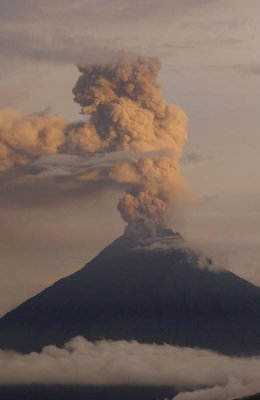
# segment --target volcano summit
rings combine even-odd
[[[260,355],[260,288],[255,286],[226,270],[215,271],[212,267],[212,261],[197,254],[186,247],[180,235],[168,230],[162,230],[160,238],[137,240],[125,234],[105,248],[99,255],[77,272],[59,281],[4,316],[0,321],[0,349],[14,349],[21,352],[39,351],[46,344],[54,344],[61,346],[72,337],[80,335],[90,340],[108,339],[117,340],[135,340],[145,343],[167,343],[175,345],[209,349],[231,355]]]

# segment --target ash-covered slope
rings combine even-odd
[[[51,344],[62,345],[73,336],[81,335],[91,340],[105,339],[122,340],[136,340],[149,343],[169,343],[175,345],[206,348],[233,355],[260,355],[260,289],[228,271],[213,272],[210,268],[202,268],[198,263],[196,255],[178,246],[169,247],[170,237],[162,237],[159,246],[148,240],[138,244],[126,236],[122,236],[106,248],[95,258],[79,271],[61,280],[7,314],[0,321],[0,348],[17,350],[22,352],[39,351],[44,345]],[[172,236],[173,242],[178,242],[178,236]]]

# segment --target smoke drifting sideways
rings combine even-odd
[[[182,148],[187,138],[187,119],[185,114],[177,105],[169,104],[162,98],[161,89],[157,82],[160,63],[156,58],[125,55],[121,54],[118,60],[106,64],[79,66],[80,76],[73,90],[74,100],[81,105],[81,113],[86,115],[86,121],[72,124],[68,123],[57,115],[32,115],[24,116],[12,110],[0,110],[0,175],[3,180],[8,179],[14,182],[18,175],[24,175],[23,182],[41,177],[55,178],[55,186],[67,179],[89,186],[89,190],[98,182],[102,182],[106,188],[115,185],[125,190],[125,195],[118,201],[118,209],[127,225],[126,231],[129,235],[155,237],[165,225],[164,215],[168,204],[175,204],[181,199],[189,196],[190,192],[180,172],[179,162],[182,152]]]
[[[176,347],[171,345],[143,344],[133,341],[108,341],[90,342],[82,337],[74,337],[62,349],[53,345],[45,346],[40,353],[21,354],[9,351],[0,351],[0,384],[71,384],[96,385],[173,386],[179,393],[175,400],[203,399],[212,400],[229,400],[234,398],[253,394],[260,391],[259,371],[260,363],[260,358],[237,358],[225,356],[206,350]]]

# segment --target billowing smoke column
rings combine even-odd
[[[73,178],[84,183],[99,181],[120,185],[127,192],[118,204],[118,209],[127,224],[127,233],[142,236],[154,237],[164,226],[164,215],[167,202],[172,201],[184,183],[179,171],[179,160],[181,156],[182,147],[186,140],[186,117],[182,110],[175,105],[167,104],[162,97],[160,88],[156,80],[161,65],[156,58],[137,56],[135,57],[121,57],[117,62],[101,65],[79,66],[80,76],[73,90],[75,101],[81,105],[82,113],[88,115],[86,123],[69,124],[57,115],[36,116],[38,115],[22,116],[16,112],[5,110],[0,111],[0,172],[4,173],[8,170],[33,163],[38,157],[62,154],[81,156],[86,162],[77,173],[73,172]]]
[[[79,67],[81,74],[73,91],[76,100],[82,107],[82,112],[90,115],[88,130],[85,136],[74,137],[74,145],[86,151],[99,151],[103,152],[112,151],[154,152],[157,156],[121,162],[109,171],[109,176],[117,181],[127,184],[127,194],[118,202],[118,208],[123,218],[128,224],[127,231],[133,233],[148,236],[155,236],[160,228],[164,226],[164,215],[166,204],[174,190],[182,181],[179,171],[179,162],[182,147],[186,139],[186,117],[182,110],[176,106],[167,104],[162,97],[160,88],[156,81],[157,75],[160,69],[160,64],[157,59],[139,56],[133,60],[127,59],[117,63],[103,66],[97,66]]]

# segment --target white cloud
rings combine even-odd
[[[249,383],[245,383],[241,378],[241,380],[236,378],[229,378],[227,384],[222,386],[217,384],[211,388],[192,391],[193,392],[184,392],[177,395],[173,400],[232,400],[236,397],[239,398],[253,394],[257,393],[259,390],[259,383],[256,381],[250,381]]]
[[[180,391],[192,390],[200,388],[205,389],[199,392],[199,397],[195,394],[179,395],[178,400],[199,399],[209,399],[212,393],[216,393],[221,396],[217,399],[226,400],[238,392],[250,394],[260,390],[259,372],[260,368],[260,358],[233,358],[221,355],[210,351],[195,349],[174,347],[169,345],[143,344],[136,342],[116,341],[101,341],[94,343],[88,341],[81,337],[76,337],[66,344],[64,348],[58,348],[52,345],[45,347],[41,353],[31,353],[26,355],[5,351],[0,351],[0,384],[75,384],[116,385],[126,384],[131,385],[149,385],[153,386],[164,385],[176,387]]]

